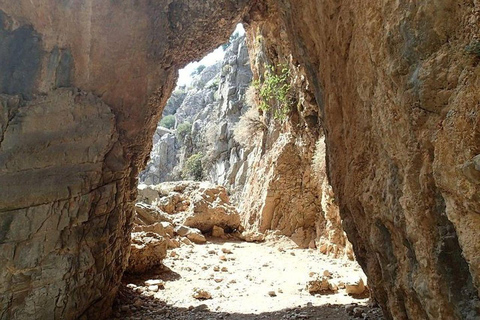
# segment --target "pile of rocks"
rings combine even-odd
[[[224,187],[205,182],[183,181],[179,182],[169,182],[156,185],[143,185],[139,186],[138,202],[135,207],[136,213],[132,235],[131,252],[126,273],[143,273],[160,266],[167,253],[167,249],[177,248],[182,245],[203,244],[207,242],[205,235],[226,239],[231,238],[253,241],[263,241],[263,236],[255,234],[241,234],[243,229],[240,223],[240,215],[230,203],[227,193]]]
[[[335,277],[334,273],[327,270],[325,270],[322,275],[314,272],[310,272],[310,277],[314,279],[309,281],[307,285],[307,289],[309,293],[313,295],[318,294],[322,295],[335,293],[344,288],[346,294],[353,296],[360,297],[364,296],[367,297],[369,296],[369,292],[368,288],[365,284],[361,276],[355,275],[354,274],[347,278]]]

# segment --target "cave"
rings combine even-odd
[[[373,299],[381,306],[386,319],[479,319],[480,237],[480,193],[480,90],[479,61],[480,7],[477,1],[440,0],[433,2],[386,1],[379,3],[298,0],[238,0],[193,2],[181,0],[82,1],[78,0],[0,0],[0,319],[96,319],[108,317],[127,262],[139,173],[145,168],[158,121],[177,80],[177,70],[225,42],[239,21],[245,25],[249,47],[254,51],[253,72],[262,75],[266,65],[287,65],[296,81],[297,103],[283,129],[310,143],[311,151],[294,144],[290,154],[312,151],[319,134],[325,134],[326,175],[331,184],[346,233],[357,259],[368,278]],[[306,175],[287,181],[297,183],[296,195],[304,191]]]

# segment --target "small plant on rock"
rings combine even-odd
[[[173,129],[175,125],[176,120],[174,115],[167,115],[162,118],[160,122],[160,126],[170,129]]]
[[[253,83],[254,88],[257,90],[260,98],[259,104],[259,108],[264,111],[273,110],[273,115],[275,119],[280,120],[286,119],[290,111],[290,107],[291,101],[290,97],[291,93],[290,76],[290,72],[287,65],[279,65],[279,72],[276,72],[275,66],[267,65],[264,74],[263,81],[255,80]]]
[[[254,108],[249,108],[240,118],[239,122],[235,125],[234,130],[234,139],[240,144],[245,147],[250,147],[256,144],[254,138],[267,129],[266,125],[259,114],[258,109]]]
[[[188,122],[185,122],[179,125],[178,126],[176,132],[176,136],[178,140],[183,142],[184,141],[186,136],[191,132],[192,125]]]
[[[203,154],[201,153],[197,153],[192,155],[186,160],[182,172],[182,177],[185,179],[192,179],[196,181],[198,181],[202,180],[203,176],[203,163],[202,165]]]

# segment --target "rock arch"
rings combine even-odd
[[[112,302],[123,268],[138,173],[151,146],[150,139],[163,106],[174,85],[178,68],[222,43],[243,16],[251,25],[250,36],[278,27],[280,37],[270,39],[276,50],[267,54],[290,55],[305,68],[326,134],[330,179],[339,199],[344,224],[359,260],[372,283],[374,294],[390,319],[475,319],[479,314],[480,261],[479,206],[479,93],[478,56],[464,48],[478,45],[479,5],[468,0],[461,4],[448,0],[417,4],[394,1],[366,5],[357,1],[342,2],[301,0],[263,1],[209,1],[157,0],[120,1],[74,0],[19,1],[0,0],[0,247],[0,319],[67,318],[102,317]]]

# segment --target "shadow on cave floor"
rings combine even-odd
[[[118,304],[114,305],[114,315],[111,319],[153,319],[157,320],[164,319],[194,320],[201,319],[227,319],[236,320],[265,319],[269,320],[290,319],[320,319],[343,320],[355,319],[348,314],[346,305],[336,305],[328,304],[320,306],[300,306],[293,308],[289,308],[277,311],[254,314],[248,314],[210,311],[205,303],[195,307],[183,308],[173,306],[151,296],[145,296],[123,285],[118,296],[122,297],[118,301],[122,301],[121,305]],[[381,312],[378,308],[363,308],[365,315],[357,318],[370,319],[382,319]]]
[[[300,249],[290,241],[278,239],[261,243],[254,243],[208,238],[208,243],[199,245],[186,245],[169,251],[163,266],[148,274],[138,275],[125,275],[113,309],[113,319],[339,319],[352,319],[357,314],[356,319],[383,319],[379,309],[369,305],[368,289],[360,296],[352,296],[347,294],[344,289],[339,289],[334,292],[323,291],[319,294],[310,292],[311,282],[316,282],[326,273],[331,283],[339,283],[360,272],[358,265],[351,261],[331,258],[309,249]]]

